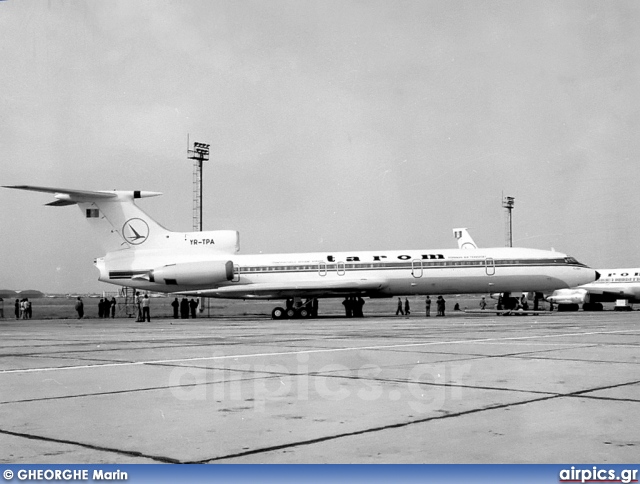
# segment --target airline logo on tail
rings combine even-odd
[[[454,228],[453,233],[458,242],[458,247],[461,249],[476,249],[478,248],[474,241],[471,237],[467,229],[468,228]]]
[[[139,218],[133,218],[128,220],[124,223],[122,232],[123,236],[127,242],[133,245],[139,245],[145,242],[149,235],[149,226],[145,221]]]

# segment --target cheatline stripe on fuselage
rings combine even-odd
[[[235,274],[269,273],[308,272],[312,273],[350,270],[351,271],[389,270],[406,269],[453,269],[493,267],[521,267],[544,266],[565,266],[588,267],[576,261],[567,261],[563,259],[525,259],[517,260],[509,259],[503,260],[490,258],[476,261],[443,261],[431,262],[418,259],[399,262],[350,263],[328,263],[321,261],[311,264],[275,265],[271,264],[263,265],[246,265],[234,266]],[[123,271],[109,271],[109,279],[129,279],[135,276],[147,274],[152,270]]]

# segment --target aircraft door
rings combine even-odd
[[[489,276],[495,275],[495,260],[492,258],[486,258],[485,261],[485,266],[486,274]]]
[[[322,261],[318,263],[318,272],[320,276],[326,276],[327,272],[327,264],[324,262]]]
[[[423,269],[422,260],[418,259],[414,259],[413,261],[412,259],[412,274],[414,278],[419,278],[423,276]]]
[[[343,262],[337,262],[336,265],[336,269],[337,273],[339,276],[343,276],[345,273],[345,263]]]
[[[239,282],[241,269],[238,265],[237,267],[234,263],[233,270],[233,275],[232,282]]]

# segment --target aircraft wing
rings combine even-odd
[[[387,283],[387,279],[364,279],[348,281],[329,281],[323,282],[317,281],[309,282],[271,283],[239,284],[210,289],[181,292],[176,294],[218,297],[256,299],[281,299],[293,297],[301,297],[305,298],[318,297],[345,296],[356,294],[363,294],[378,293],[384,289]]]

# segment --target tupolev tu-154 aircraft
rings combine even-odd
[[[160,225],[135,204],[135,199],[162,195],[156,192],[140,191],[90,191],[20,185],[5,187],[53,194],[55,201],[47,204],[53,206],[78,205],[89,224],[102,234],[101,240],[108,251],[105,256],[95,260],[100,281],[142,290],[218,298],[288,300],[307,297],[308,304],[275,308],[271,314],[275,318],[310,316],[317,313],[316,298],[344,297],[382,297],[462,293],[529,292],[545,292],[582,285],[597,280],[599,273],[560,252],[520,248],[393,250],[239,255],[239,233],[231,230],[220,230],[196,232],[171,232]],[[118,247],[111,251],[113,241]]]

